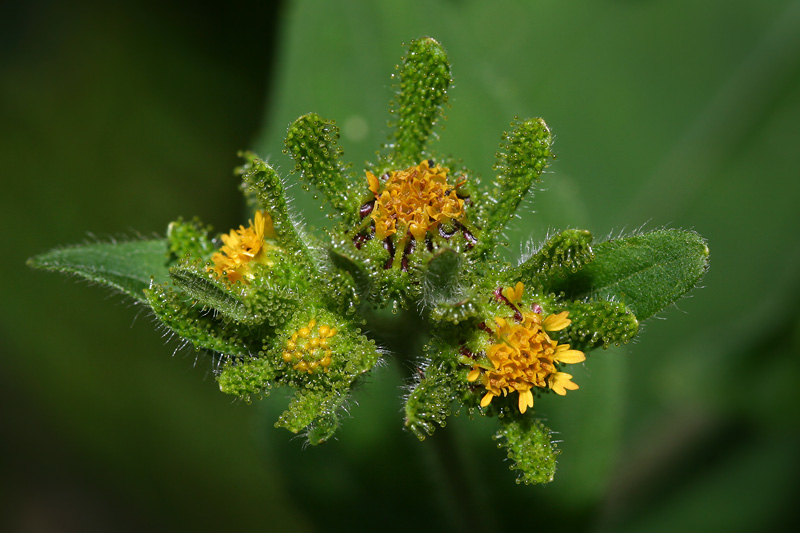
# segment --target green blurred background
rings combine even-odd
[[[230,7],[151,1],[139,2],[19,2],[0,6],[0,171],[2,175],[2,275],[0,403],[0,531],[332,530],[361,527],[387,530],[534,527],[596,531],[765,531],[800,518],[794,499],[800,487],[800,298],[800,179],[800,1],[752,2],[719,0],[345,1],[242,2]],[[460,416],[422,444],[402,429],[401,394],[407,369],[389,362],[362,387],[336,441],[311,449],[271,425],[287,400],[280,392],[249,407],[218,392],[209,358],[161,337],[147,313],[103,289],[25,267],[26,258],[61,244],[163,232],[169,220],[197,215],[222,232],[247,217],[232,173],[238,148],[253,148],[287,174],[292,165],[280,151],[287,124],[309,110],[339,121],[346,158],[359,169],[385,139],[391,74],[408,40],[431,34],[449,50],[455,82],[437,150],[459,156],[478,175],[489,177],[500,134],[514,116],[543,116],[555,133],[557,158],[535,198],[509,230],[509,259],[556,228],[585,227],[599,237],[663,226],[694,229],[709,240],[712,267],[699,290],[647,324],[640,339],[631,346],[596,353],[576,377],[582,390],[536,404],[563,443],[556,480],[546,487],[518,486],[491,437],[494,423]],[[313,226],[327,223],[314,201],[295,186],[296,207]]]

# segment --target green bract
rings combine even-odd
[[[335,432],[352,387],[387,354],[415,360],[418,368],[405,399],[405,426],[422,440],[443,424],[453,408],[463,407],[472,415],[499,416],[498,441],[506,448],[521,481],[539,483],[552,480],[557,452],[548,428],[533,413],[534,397],[553,391],[561,395],[578,387],[564,369],[585,359],[584,351],[628,342],[638,333],[639,323],[674,302],[697,284],[709,264],[705,240],[690,231],[663,230],[595,243],[589,231],[572,229],[555,234],[517,265],[505,263],[497,252],[500,234],[552,158],[550,130],[542,119],[514,120],[502,139],[494,180],[483,184],[449,157],[429,152],[428,142],[448,96],[450,69],[445,50],[431,38],[413,41],[395,77],[396,93],[391,105],[393,134],[376,162],[354,173],[341,160],[336,123],[312,113],[299,118],[287,130],[286,151],[295,161],[294,174],[321,192],[339,219],[324,240],[303,230],[299,217],[288,209],[283,183],[270,164],[247,152],[240,173],[245,194],[256,212],[253,223],[222,236],[222,248],[206,226],[196,220],[171,222],[165,239],[91,244],[57,249],[29,260],[31,266],[74,274],[113,287],[149,307],[163,326],[217,359],[219,389],[247,400],[267,395],[273,386],[293,387],[296,396],[275,425],[306,435],[311,444],[323,442]],[[423,353],[405,353],[390,340],[399,337],[425,339]],[[403,309],[403,322],[380,311]],[[414,327],[394,332],[402,324]]]

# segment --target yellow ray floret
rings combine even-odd
[[[226,277],[231,283],[240,280],[247,282],[252,275],[251,270],[253,264],[272,264],[268,251],[279,248],[266,240],[276,238],[272,220],[269,214],[263,211],[257,211],[247,227],[241,226],[221,236],[224,245],[210,258],[215,265],[208,270],[213,270],[219,278]]]
[[[388,172],[383,182],[367,170],[367,179],[370,191],[374,194],[376,199],[371,217],[375,224],[375,234],[378,239],[383,239],[398,232],[409,233],[417,240],[423,239],[428,232],[437,229],[440,224],[461,220],[464,216],[464,200],[458,197],[456,190],[463,182],[453,186],[447,183],[448,169],[437,165],[432,167],[429,161],[424,161],[418,165],[404,170]]]
[[[510,287],[504,288],[501,293],[510,303],[515,304],[521,302],[522,296],[524,290],[524,286],[522,282],[517,282],[516,286],[512,288]]]
[[[481,407],[487,407],[494,397],[518,392],[518,408],[522,414],[533,405],[533,387],[548,388],[562,396],[567,390],[578,390],[578,385],[571,381],[572,375],[558,371],[557,364],[575,364],[585,360],[585,354],[551,339],[546,332],[562,330],[571,324],[566,311],[543,318],[540,313],[520,311],[515,320],[496,316],[493,324],[487,324],[488,329],[492,332],[493,342],[486,351],[486,356],[492,366],[475,365],[467,376],[468,381],[475,381],[480,377],[486,391],[480,402]],[[503,290],[502,295],[513,304],[520,302],[523,290],[522,284],[518,283],[516,287]]]

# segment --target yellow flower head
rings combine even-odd
[[[571,381],[572,375],[558,371],[557,364],[574,364],[585,360],[584,352],[572,350],[569,345],[552,340],[547,333],[564,329],[570,324],[567,311],[542,318],[541,313],[520,310],[517,304],[521,302],[523,283],[517,283],[516,287],[504,289],[501,293],[515,309],[515,319],[496,317],[493,325],[486,324],[494,338],[486,353],[491,366],[486,368],[476,364],[467,377],[468,381],[476,381],[480,376],[487,391],[479,404],[485,408],[495,397],[516,391],[519,396],[518,406],[521,413],[533,406],[533,387],[549,388],[561,396],[567,391],[578,389],[578,385]]]
[[[252,276],[251,271],[252,264],[264,264],[269,265],[273,263],[268,254],[269,250],[279,248],[265,240],[276,238],[270,214],[258,210],[247,228],[241,226],[221,236],[224,245],[211,258],[215,265],[208,270],[213,270],[219,278],[226,277],[231,283],[240,280],[247,282],[248,278]]]
[[[457,189],[463,182],[451,186],[447,181],[447,169],[426,160],[416,166],[403,170],[390,172],[384,176],[385,181],[380,180],[372,173],[367,170],[367,179],[370,191],[375,195],[375,203],[370,215],[375,224],[375,234],[378,239],[383,239],[398,232],[402,235],[409,233],[417,240],[423,239],[428,232],[437,229],[440,224],[464,219],[464,200],[458,196]]]
[[[311,374],[318,370],[322,370],[327,372],[332,361],[332,352],[329,346],[329,339],[338,334],[336,329],[326,325],[317,325],[317,321],[313,319],[307,325],[298,330],[286,341],[282,355],[283,361],[288,364],[293,364],[292,369]]]

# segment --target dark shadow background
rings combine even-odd
[[[799,487],[800,325],[800,209],[800,150],[800,1],[696,2],[690,0],[481,2],[475,1],[303,2],[245,2],[211,9],[187,2],[24,2],[0,7],[0,155],[2,239],[0,329],[0,529],[11,531],[337,530],[352,528],[467,530],[514,527],[612,531],[767,531],[800,518],[793,503]],[[102,289],[25,267],[26,258],[61,244],[163,233],[169,220],[197,215],[222,232],[246,219],[233,171],[239,149],[253,147],[287,174],[291,163],[280,153],[287,124],[310,110],[338,120],[347,157],[359,169],[384,139],[390,73],[408,39],[427,34],[438,38],[448,50],[456,80],[438,150],[461,156],[478,176],[489,176],[500,134],[514,115],[544,117],[555,131],[557,159],[536,197],[508,230],[510,259],[554,228],[585,227],[598,237],[665,226],[695,229],[710,241],[712,267],[700,290],[651,322],[634,345],[595,354],[579,375],[580,392],[536,402],[562,441],[557,480],[547,487],[517,487],[492,439],[493,421],[458,417],[422,444],[400,429],[403,368],[389,361],[362,389],[335,442],[303,450],[300,441],[271,426],[287,400],[281,393],[248,407],[218,392],[209,358],[161,338],[147,312]],[[296,207],[313,226],[327,223],[313,201],[295,186]]]

